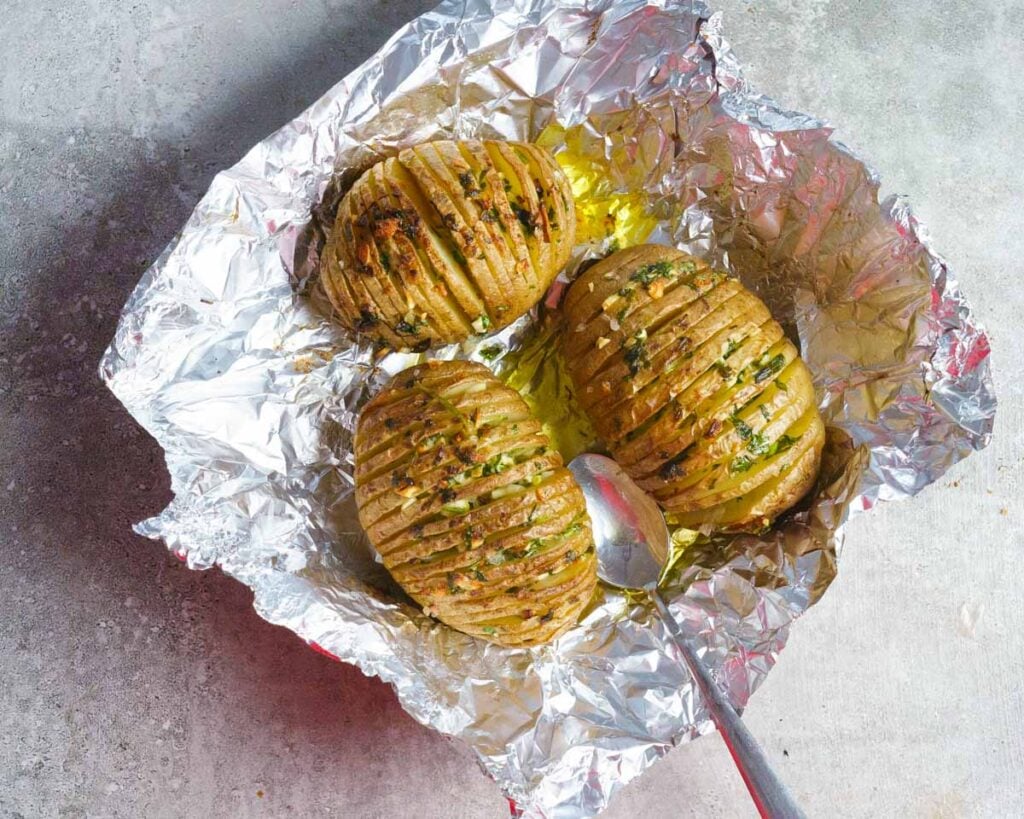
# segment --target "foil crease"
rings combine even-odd
[[[398,590],[374,558],[357,524],[351,494],[351,435],[359,407],[390,374],[419,359],[395,354],[380,360],[345,336],[305,293],[317,267],[317,210],[330,201],[335,180],[411,143],[441,137],[535,139],[552,128],[575,129],[581,146],[607,165],[610,189],[639,195],[657,222],[649,240],[674,244],[731,270],[760,294],[802,347],[830,430],[822,475],[812,496],[766,535],[699,540],[670,580],[671,609],[704,650],[704,657],[741,709],[774,665],[794,621],[822,595],[834,576],[844,520],[879,501],[909,497],[988,440],[996,410],[986,340],[950,271],[903,200],[878,201],[877,176],[812,117],[786,110],[750,89],[714,15],[701,3],[666,0],[450,0],[402,28],[369,60],[302,114],[217,176],[179,235],[140,280],[101,364],[101,377],[165,450],[175,498],[163,513],[136,526],[143,535],[161,539],[193,568],[219,567],[253,589],[258,612],[326,652],[390,683],[412,717],[473,747],[486,771],[529,817],[585,817],[600,813],[614,792],[677,744],[713,730],[703,703],[655,611],[638,599],[607,591],[578,627],[547,647],[514,651],[483,643],[429,620]],[[512,351],[537,320],[533,313],[484,343]],[[439,350],[435,355],[480,357],[480,341]],[[608,241],[578,247],[574,263],[607,251]]]

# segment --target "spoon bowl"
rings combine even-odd
[[[593,530],[598,562],[598,575],[601,580],[614,587],[626,589],[641,589],[657,583],[668,556],[669,535],[662,512],[652,498],[635,484],[615,461],[602,455],[587,453],[573,458],[568,467],[583,490]]]

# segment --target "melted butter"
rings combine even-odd
[[[515,351],[504,357],[501,376],[506,383],[521,394],[533,413],[541,422],[545,432],[566,463],[582,452],[600,449],[594,429],[576,400],[572,382],[558,348],[557,338],[560,321],[549,313],[536,326],[530,337]]]
[[[552,123],[537,137],[537,144],[551,152],[570,181],[576,206],[577,222],[577,243],[601,243],[608,240],[612,248],[624,248],[643,243],[657,225],[657,220],[647,212],[647,195],[643,191],[629,192],[615,188],[611,162],[595,149],[587,145],[587,135],[580,125],[567,129]],[[613,156],[614,160],[622,163],[627,161],[622,147],[613,147],[613,151],[623,152],[623,157]]]

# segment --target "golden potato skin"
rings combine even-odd
[[[619,464],[658,501],[672,522],[692,528],[706,525],[729,530],[761,529],[810,490],[817,475],[824,439],[824,425],[817,410],[810,372],[763,303],[736,280],[671,247],[644,245],[617,252],[586,270],[569,288],[565,300],[566,329],[562,339],[562,352],[580,400],[599,435]]]
[[[583,494],[519,394],[499,381],[481,364],[457,361],[429,361],[397,375],[361,412],[354,441],[356,497],[360,521],[394,579],[430,614],[455,629],[511,648],[546,643],[574,625],[596,588],[596,557]]]
[[[575,239],[576,217],[570,184],[556,162],[542,149],[529,143],[489,141],[435,141],[410,148],[367,169],[343,198],[323,253],[320,279],[339,320],[346,328],[395,349],[425,349],[431,345],[454,342],[506,326],[537,303],[569,257]]]

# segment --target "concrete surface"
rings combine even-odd
[[[430,6],[430,1],[180,0],[6,0],[0,10],[0,693],[0,817],[47,817],[503,817],[504,802],[464,749],[412,722],[387,687],[312,653],[294,637],[257,619],[246,590],[216,573],[189,573],[156,544],[131,535],[130,524],[161,509],[170,495],[159,451],[94,377],[96,361],[112,333],[118,310],[139,275],[184,220],[212,177],[366,57],[402,22]],[[729,32],[756,86],[791,106],[839,122],[838,136],[873,159],[889,190],[909,193],[991,331],[1001,407],[994,444],[910,503],[885,507],[853,523],[837,583],[796,630],[779,666],[748,709],[749,723],[811,816],[1012,816],[1024,811],[1024,617],[1017,588],[1024,551],[1021,489],[1024,353],[1019,266],[1024,250],[1020,200],[1024,138],[1020,77],[1024,75],[1024,10],[1016,0],[863,2],[722,2]],[[754,815],[719,738],[713,736],[677,750],[617,798],[608,817]]]

